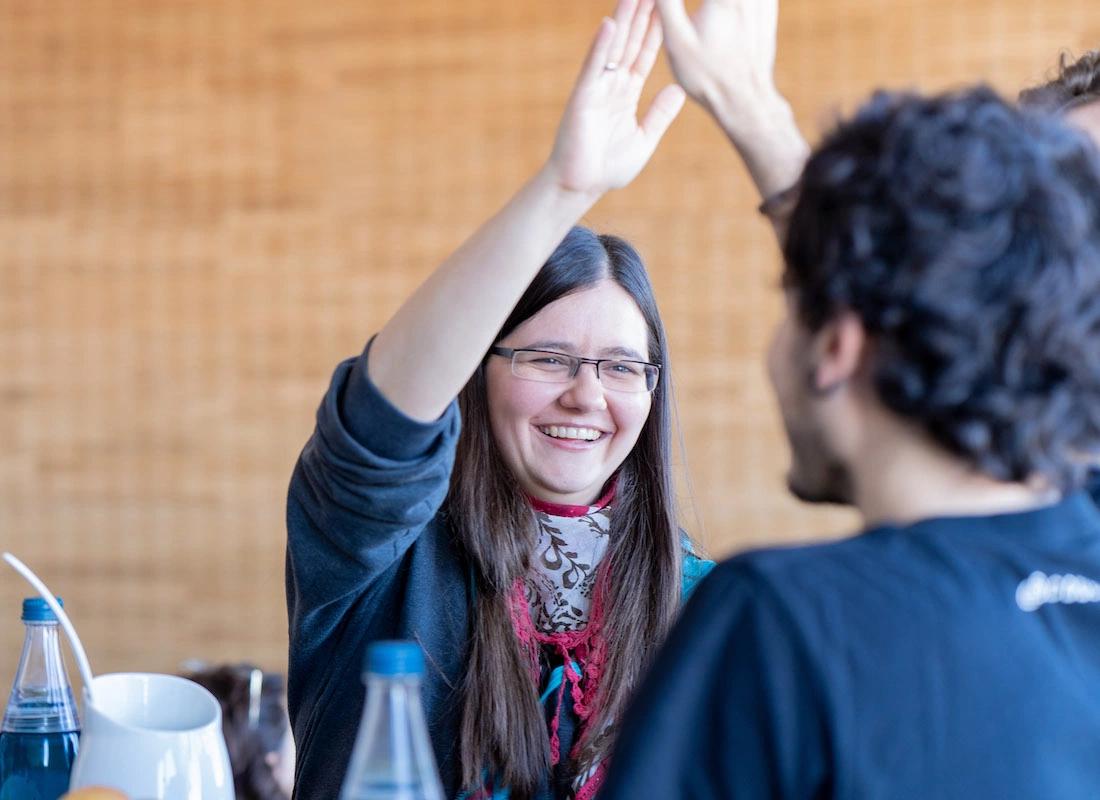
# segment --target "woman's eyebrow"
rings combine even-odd
[[[578,354],[576,345],[569,342],[545,340],[541,340],[516,349],[555,350],[567,354]],[[624,358],[642,361],[646,361],[645,357],[632,348],[621,346],[612,346],[599,351],[600,357]]]
[[[556,350],[566,354],[571,354],[575,352],[576,348],[574,344],[568,342],[545,340],[541,340],[516,349],[529,349]]]
[[[600,351],[602,356],[613,357],[617,357],[641,361],[645,361],[646,357],[631,348],[620,346],[607,348]]]

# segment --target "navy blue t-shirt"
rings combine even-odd
[[[700,584],[624,721],[601,800],[648,798],[888,798],[899,800],[1100,798],[1100,513],[1085,493],[1076,494],[1053,506],[1014,515],[930,519],[905,527],[880,527],[838,543],[750,552],[722,563]]]

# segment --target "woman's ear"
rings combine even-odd
[[[812,347],[813,355],[812,386],[815,393],[821,395],[830,394],[847,383],[860,368],[865,354],[867,338],[865,330],[859,317],[853,311],[843,311],[829,321],[815,334]]]

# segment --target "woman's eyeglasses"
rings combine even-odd
[[[619,359],[592,359],[549,351],[529,349],[516,349],[494,346],[490,348],[490,354],[510,358],[512,374],[522,379],[550,383],[565,383],[574,380],[583,364],[594,364],[598,381],[608,390],[637,393],[654,391],[660,377],[660,365],[635,360]]]

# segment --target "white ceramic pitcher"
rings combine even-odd
[[[170,675],[142,673],[118,673],[95,676],[91,702],[85,702],[82,733],[70,780],[70,790],[95,785],[116,788],[135,800],[235,800],[232,774],[223,735],[220,705],[211,693],[193,681]]]

